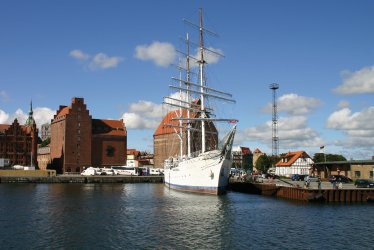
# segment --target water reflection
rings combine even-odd
[[[200,195],[180,192],[169,189],[160,184],[0,184],[0,243],[3,248],[32,248],[43,249],[48,248],[81,249],[103,248],[108,249],[241,249],[296,248],[350,248],[352,241],[358,249],[370,249],[374,243],[371,235],[374,221],[373,206],[368,204],[348,205],[318,205],[294,203],[260,196],[235,193],[231,193],[221,196]],[[358,221],[364,221],[368,229],[363,231]],[[308,247],[304,246],[308,241]]]

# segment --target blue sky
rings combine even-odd
[[[210,85],[231,92],[237,101],[236,105],[227,109],[230,116],[239,119],[236,145],[258,148],[267,153],[271,153],[271,110],[269,106],[272,96],[268,85],[276,81],[280,86],[278,93],[280,152],[305,150],[311,155],[319,151],[320,146],[325,145],[325,152],[341,154],[348,158],[369,159],[374,153],[374,62],[373,1],[263,1],[179,1],[173,0],[153,1],[149,0],[123,1],[0,1],[0,123],[11,123],[15,117],[23,121],[28,111],[29,103],[32,98],[37,122],[41,124],[51,119],[59,105],[69,105],[72,97],[83,97],[93,117],[104,119],[124,119],[128,130],[128,146],[142,150],[153,151],[152,135],[162,116],[162,97],[171,93],[168,88],[172,76],[177,76],[179,72],[170,64],[177,59],[176,49],[183,50],[181,38],[189,31],[192,40],[197,40],[192,28],[182,22],[183,18],[197,22],[198,8],[203,7],[205,25],[220,34],[219,38],[207,37],[206,45],[222,52],[226,57],[210,62],[207,68]]]

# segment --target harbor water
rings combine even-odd
[[[162,184],[139,183],[135,184],[4,184],[0,185],[0,243],[2,249],[292,249],[374,249],[374,204],[316,204],[296,202],[268,197],[232,192],[221,196],[199,195],[170,190]]]

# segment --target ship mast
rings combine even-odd
[[[183,133],[182,120],[179,120],[179,124],[180,128],[179,130],[180,144],[180,156],[182,159],[183,155]],[[180,102],[179,105],[180,105],[179,112],[179,117],[182,117],[182,90],[180,90],[179,93]],[[180,78],[182,78],[182,71],[180,67]],[[182,87],[182,82],[180,82],[180,87]]]
[[[200,9],[200,26],[199,30],[200,36],[200,59],[198,63],[199,63],[200,75],[200,86],[201,95],[200,93],[201,105],[201,110],[200,117],[203,118],[207,118],[205,117],[204,108],[204,91],[205,93],[204,86],[204,63],[205,65],[204,57],[203,30],[202,9]],[[201,150],[203,154],[206,150],[205,133],[205,122],[202,118],[201,123],[201,130],[202,136],[201,140],[202,146]]]
[[[186,48],[187,52],[186,61],[186,70],[187,68],[186,74],[186,78],[187,82],[190,82],[190,62],[189,53],[190,55],[189,48],[189,36],[187,32],[186,37]],[[188,119],[187,128],[187,152],[188,158],[191,157],[191,130],[190,132],[191,127],[191,123]],[[191,103],[189,90],[190,86],[188,85],[186,85],[187,92],[186,90],[187,98],[187,100],[186,100],[189,104],[189,106],[191,106],[190,103],[190,101]],[[190,119],[190,110],[188,107],[187,112],[187,118]]]

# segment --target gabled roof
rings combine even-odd
[[[127,149],[127,155],[130,155],[139,156],[140,153],[141,152],[135,149]]]
[[[17,119],[15,119],[11,125],[7,124],[0,124],[0,132],[4,133],[7,130],[13,125],[13,126],[17,126],[18,125],[23,132],[27,134],[31,131],[30,130],[29,126],[21,125],[19,124]]]
[[[64,107],[58,111],[55,117],[55,118],[57,117],[61,117],[67,115],[69,112],[69,108],[71,108],[67,106],[65,107]]]
[[[256,154],[262,153],[262,151],[260,149],[256,148],[253,153]]]
[[[105,135],[122,136],[126,136],[127,132],[124,126],[123,120],[108,120],[96,119],[92,119],[92,130],[94,135]]]
[[[243,155],[251,154],[252,153],[250,149],[247,147],[240,147]]]
[[[304,151],[298,151],[296,152],[288,152],[286,155],[282,156],[281,160],[275,165],[277,166],[290,166],[298,159],[303,157],[304,158],[312,158]]]
[[[177,126],[179,126],[179,121],[177,120],[173,120],[171,119],[180,117],[180,110],[178,109],[179,110],[170,111],[163,119],[157,128],[154,133],[154,136],[166,134],[175,133],[175,131],[173,127],[169,126],[165,126],[165,124],[169,124]],[[182,116],[183,118],[187,118],[187,109],[182,109]],[[192,112],[190,112],[190,117],[196,117],[197,114]]]
[[[4,131],[8,129],[10,126],[11,125],[5,124],[0,124],[0,131]]]

